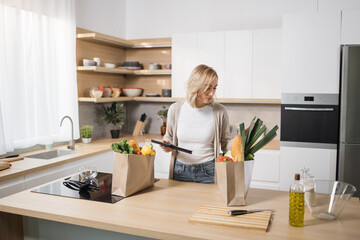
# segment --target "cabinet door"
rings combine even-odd
[[[174,34],[172,37],[172,97],[179,98],[184,98],[186,93],[186,83],[189,77],[191,72],[198,63],[198,56],[197,52],[198,40],[198,33],[183,33],[181,34]]]
[[[280,151],[280,190],[288,190],[290,185],[294,182],[294,175],[297,173],[301,173],[301,169],[305,167],[310,168],[311,175],[320,180],[335,180],[336,174],[336,161],[337,149],[323,149],[311,148],[291,147],[287,147],[281,146]]]
[[[282,93],[339,93],[339,77],[340,55],[340,13],[319,13],[315,14],[300,14],[284,15],[283,20],[283,70]]]
[[[225,95],[223,93],[224,85],[223,87],[224,75],[224,32],[203,32],[201,33],[196,33],[174,34],[172,38],[172,62],[173,66],[172,75],[172,85],[173,97],[185,97],[186,91],[186,84],[191,73],[194,68],[195,67],[200,64],[205,64],[215,69],[219,78],[218,89],[216,93],[217,97],[221,98]]]
[[[341,34],[341,44],[360,44],[360,30],[359,32],[360,26],[360,11],[358,10],[345,10],[347,11],[342,11]]]
[[[87,162],[88,161],[90,165],[94,166],[99,170],[97,171],[109,172],[113,173],[114,163],[114,152],[112,151],[108,151],[108,152],[96,155],[96,156],[91,157],[87,158]]]
[[[259,150],[255,155],[255,159],[251,183],[251,187],[257,188],[270,189],[275,189],[275,190],[279,189],[279,181],[280,175],[279,177],[280,167],[280,150]]]
[[[216,97],[220,98],[224,98],[224,32],[199,32],[198,35],[198,45],[197,50],[198,60],[198,64],[205,64],[213,68],[217,72],[218,76],[218,85],[216,93]]]
[[[252,98],[252,63],[253,59],[252,52],[252,30],[242,30],[240,31],[229,31],[225,32],[225,39],[224,80],[224,98]]]
[[[282,33],[281,29],[263,29],[259,30],[253,30],[253,60],[252,97],[259,99],[281,99],[281,88],[282,70],[281,66],[282,50]]]
[[[160,145],[156,144],[153,144],[153,147],[156,152],[156,153],[154,161],[154,176],[155,178],[159,178],[168,179],[169,177],[169,170],[171,159],[171,153],[166,153],[162,150]],[[139,146],[142,147],[142,146],[151,144],[151,142],[139,142]]]
[[[112,172],[113,168],[113,151],[108,152],[85,158],[75,161],[58,166],[45,169],[36,172],[30,173],[25,175],[25,179],[26,189],[32,188],[45,183],[61,178],[74,174],[78,172],[80,167],[92,166],[96,167],[98,171]]]
[[[0,198],[5,197],[18,192],[22,191],[26,189],[25,185],[24,176],[18,176],[20,177],[16,177],[6,180],[4,180],[0,181]]]
[[[29,189],[46,183],[57,179],[62,178],[75,173],[76,172],[78,172],[78,166],[77,168],[73,168],[73,167],[77,161],[75,162],[69,163],[62,165],[45,169],[31,173],[29,173],[25,175],[25,179],[26,189]]]

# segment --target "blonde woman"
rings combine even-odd
[[[224,106],[214,101],[215,92],[218,85],[218,75],[214,69],[205,65],[198,65],[192,72],[187,83],[186,100],[177,102],[171,105],[168,112],[167,123],[167,129],[163,141],[187,149],[192,150],[192,154],[176,151],[170,148],[162,147],[165,152],[172,151],[169,178],[182,181],[188,181],[206,183],[214,183],[215,159],[220,153],[220,149],[224,152],[231,148],[231,140],[228,114]]]

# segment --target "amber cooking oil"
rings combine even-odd
[[[289,210],[289,223],[291,226],[298,227],[303,227],[304,225],[304,191],[303,186],[299,183],[300,178],[300,174],[295,174],[295,180],[294,184],[290,187]]]

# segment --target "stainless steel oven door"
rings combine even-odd
[[[288,101],[284,104],[282,98],[281,113],[281,127],[280,134],[281,144],[284,146],[290,146],[307,147],[336,149],[339,137],[339,107],[337,103],[337,98],[333,98],[327,99],[325,94],[304,94],[300,96],[297,94],[296,101]],[[318,99],[321,96],[322,101],[316,101],[316,95]]]

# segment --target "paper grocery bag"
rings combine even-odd
[[[127,197],[154,185],[154,156],[145,156],[133,154],[122,154],[114,152],[114,169],[112,177],[112,194]]]
[[[254,161],[253,159],[249,161],[231,162],[216,162],[216,169],[217,183],[221,194],[226,202],[227,206],[245,205],[245,201],[246,197],[249,187],[251,179]]]

